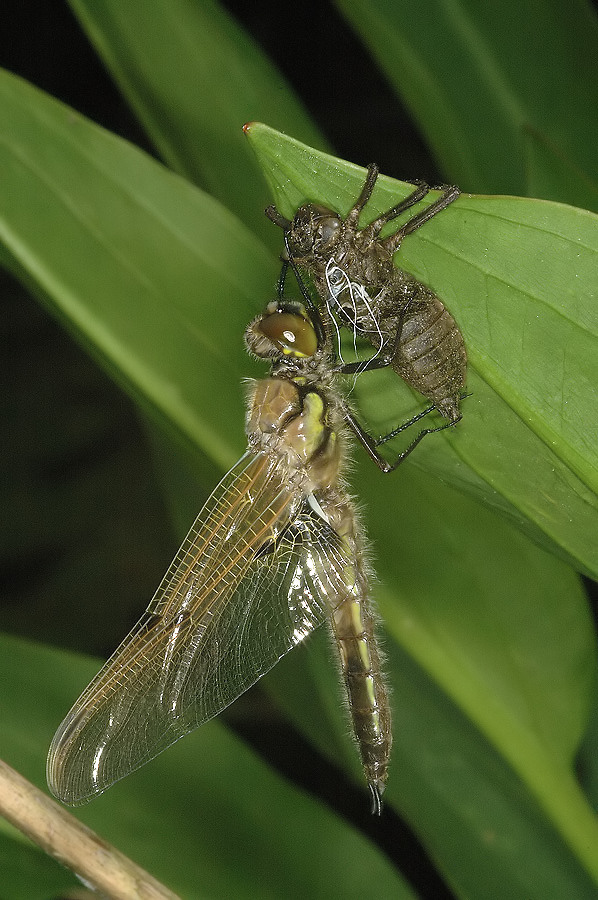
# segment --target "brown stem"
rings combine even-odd
[[[95,888],[114,900],[180,900],[177,896],[116,849],[108,844],[59,805],[0,759],[0,814],[45,851]]]

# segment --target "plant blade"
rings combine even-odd
[[[527,135],[532,133],[552,148],[571,170],[575,170],[588,186],[583,205],[598,210],[595,202],[598,179],[595,149],[598,138],[596,111],[598,107],[598,20],[593,6],[581,0],[565,5],[559,0],[528,0],[491,5],[462,0],[448,4],[436,0],[423,6],[415,2],[337,0],[337,6],[364,40],[399,95],[404,99],[434,152],[442,171],[468,191],[529,195],[537,181],[533,160],[526,152]],[[541,197],[574,203],[580,195],[572,196],[567,178],[543,186],[551,189]]]
[[[456,318],[466,340],[472,396],[463,402],[464,420],[442,440],[424,441],[414,459],[510,516],[536,540],[590,574],[598,573],[598,549],[594,537],[598,530],[598,421],[592,386],[598,382],[598,309],[595,273],[598,265],[598,216],[558,204],[514,198],[478,198],[463,196],[404,242],[395,261],[435,290]],[[320,202],[346,215],[366,176],[362,169],[316,151],[261,125],[252,125],[247,134],[263,165],[281,213],[289,217],[306,199]],[[368,420],[388,414],[388,397],[397,378],[388,374],[384,394],[363,376],[359,386]],[[410,191],[407,185],[381,178],[367,210],[370,218],[393,205]]]

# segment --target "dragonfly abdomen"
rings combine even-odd
[[[332,628],[338,647],[353,726],[365,773],[374,801],[374,812],[379,813],[381,806],[380,799],[385,787],[392,740],[391,731],[391,717],[387,691],[382,672],[373,618],[365,602],[365,597],[358,597],[352,594],[346,597],[332,613]]]

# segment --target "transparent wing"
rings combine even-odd
[[[263,454],[246,454],[219,484],[200,513],[142,618],[80,697],[59,728],[50,747],[47,768],[48,783],[55,796],[68,804],[80,804],[147,762],[186,733],[219,713],[328,616],[347,587],[346,578],[351,568],[340,538],[312,509],[305,497],[286,486],[276,465]]]

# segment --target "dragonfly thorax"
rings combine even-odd
[[[284,480],[301,487],[302,492],[309,493],[327,488],[338,479],[342,453],[339,444],[335,408],[333,400],[327,396],[327,392],[317,387],[301,376],[295,379],[275,375],[254,383],[250,400],[247,430],[250,445],[254,451],[270,452],[279,464],[284,460],[285,472]]]

